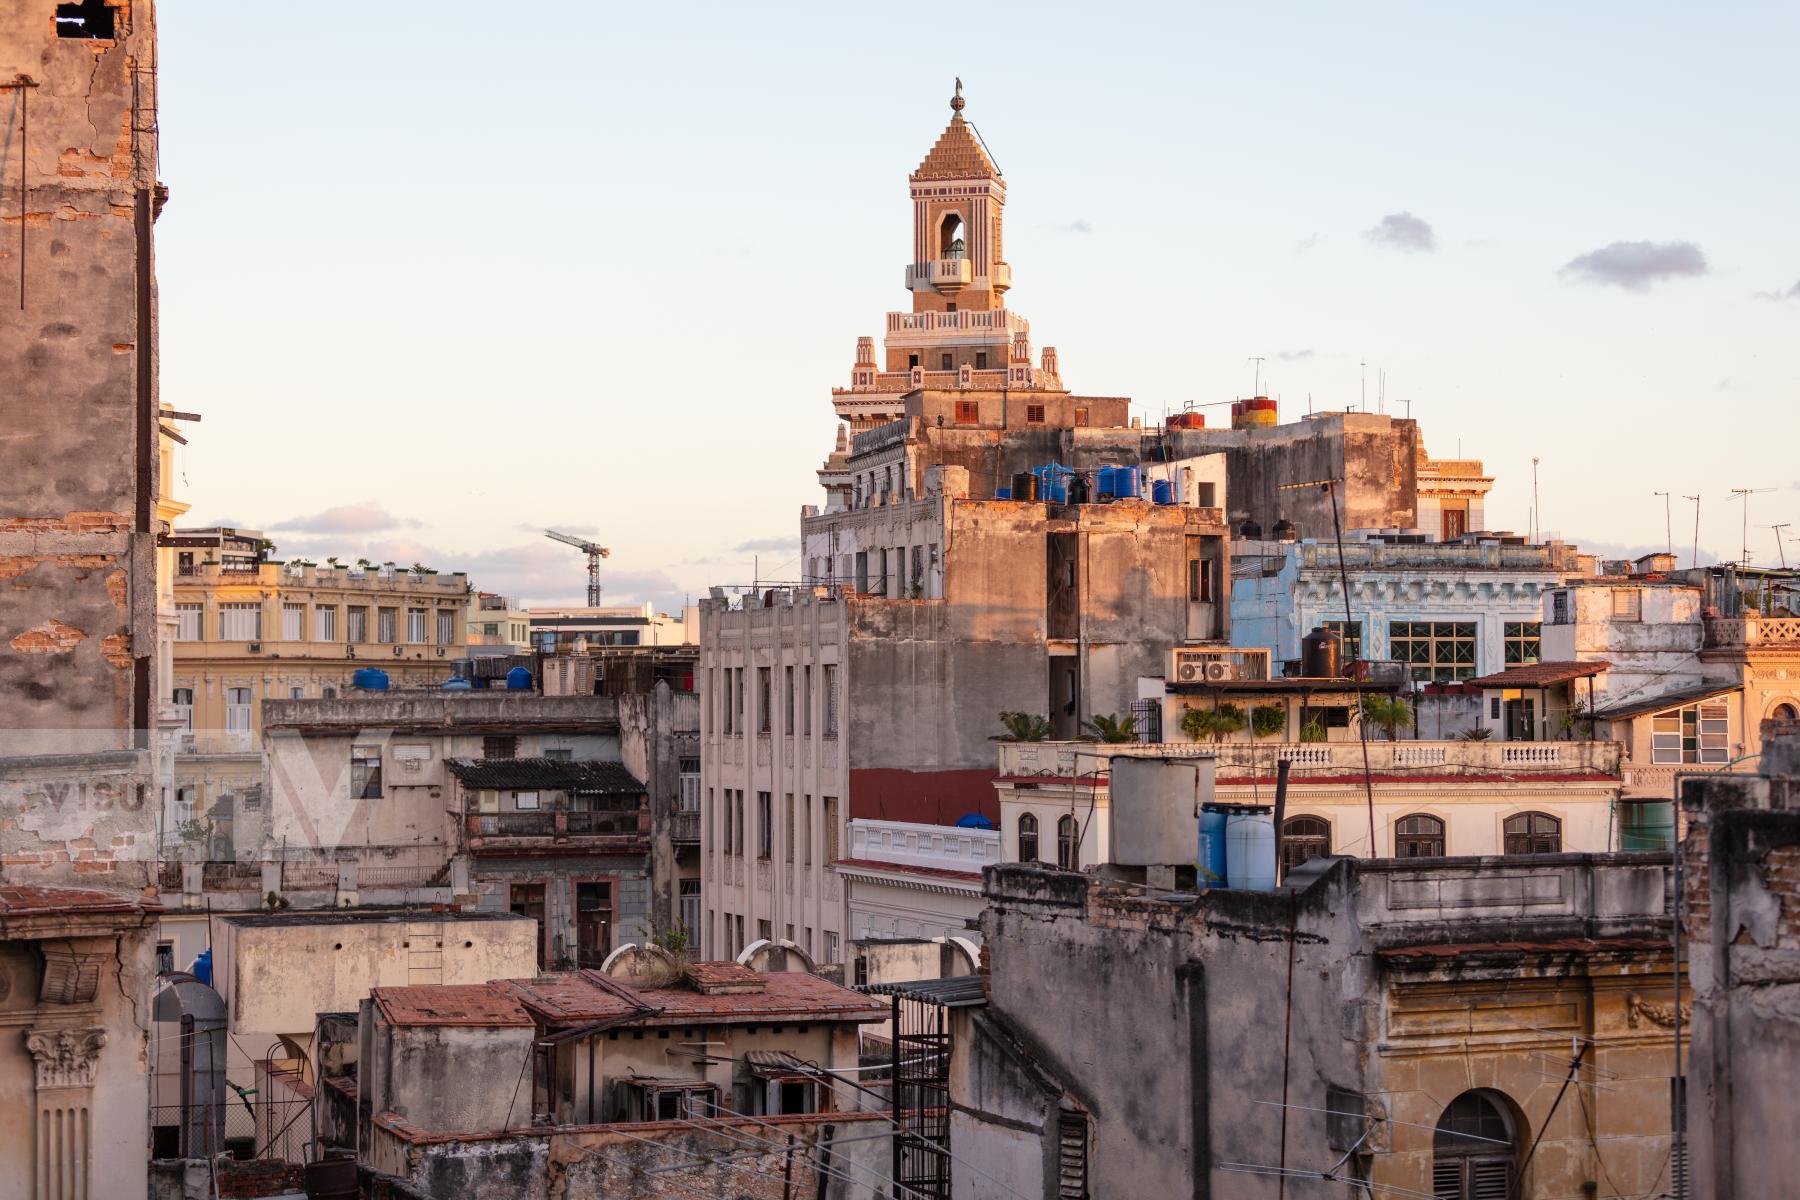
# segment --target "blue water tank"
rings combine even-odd
[[[1031,472],[1040,479],[1039,499],[1046,503],[1063,504],[1068,503],[1068,479],[1073,472],[1068,468],[1052,462]]]
[[[466,678],[456,677],[445,681],[441,686],[441,690],[473,690],[473,683]]]
[[[992,830],[995,826],[991,819],[980,813],[967,813],[955,822],[957,827],[987,830]]]
[[[1226,812],[1217,804],[1204,804],[1200,818],[1197,869],[1198,886],[1202,889],[1225,886],[1227,869],[1226,826]]]
[[[1170,505],[1174,503],[1174,490],[1170,481],[1162,479],[1152,481],[1151,487],[1152,501],[1158,505]]]
[[[1265,807],[1233,806],[1226,819],[1227,867],[1227,885],[1235,889],[1270,891],[1276,887],[1276,844],[1272,809]]]
[[[533,676],[531,670],[524,666],[516,666],[507,672],[506,681],[507,690],[531,690],[533,686]]]
[[[209,948],[200,952],[190,966],[188,973],[194,976],[199,982],[210,986],[212,977],[212,950]]]
[[[386,691],[389,687],[389,677],[387,672],[379,668],[365,667],[353,672],[352,683],[353,688],[371,691]]]
[[[1134,466],[1114,467],[1113,478],[1113,493],[1116,499],[1136,499],[1141,497],[1138,469]]]
[[[1011,500],[1011,487],[996,487],[994,495],[995,500]]]

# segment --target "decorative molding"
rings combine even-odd
[[[1659,1004],[1644,1000],[1636,992],[1628,994],[1626,999],[1627,1021],[1630,1028],[1638,1028],[1643,1021],[1665,1028],[1672,1028],[1675,1022],[1674,1004]],[[1680,1015],[1684,1024],[1691,1024],[1691,1002],[1682,1005]]]
[[[47,1088],[84,1088],[93,1086],[99,1052],[109,1037],[101,1025],[83,1028],[31,1029],[25,1032],[26,1045],[36,1064],[36,1086],[40,1091]]]

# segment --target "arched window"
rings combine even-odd
[[[1395,826],[1395,857],[1403,858],[1443,856],[1446,852],[1445,825],[1441,819],[1425,814],[1410,814],[1399,819]]]
[[[1505,819],[1503,852],[1508,855],[1521,854],[1560,853],[1562,848],[1560,820],[1542,812],[1527,812]]]
[[[1031,812],[1020,815],[1018,826],[1018,862],[1035,862],[1039,860],[1038,847],[1038,820]]]
[[[1800,719],[1800,711],[1794,704],[1784,703],[1775,706],[1770,715],[1770,720],[1790,722]]]
[[[1312,858],[1330,854],[1330,823],[1324,819],[1314,816],[1294,816],[1283,823],[1281,861],[1284,872],[1298,866]]]
[[[1514,1125],[1504,1105],[1493,1094],[1473,1089],[1455,1098],[1445,1109],[1434,1133],[1433,1194],[1438,1200],[1483,1200],[1512,1197],[1518,1142]]]
[[[966,247],[964,223],[960,215],[956,213],[947,213],[940,224],[940,250],[939,257],[943,259],[959,259],[965,257]]]
[[[1079,834],[1076,819],[1071,815],[1065,815],[1059,818],[1057,828],[1057,865],[1065,870],[1079,870]]]

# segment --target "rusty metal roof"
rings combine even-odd
[[[1473,686],[1487,688],[1538,688],[1601,674],[1613,665],[1606,661],[1558,661],[1527,664],[1513,667],[1495,674],[1466,681]]]

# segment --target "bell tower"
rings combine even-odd
[[[953,115],[948,126],[909,180],[914,212],[911,262],[906,271],[906,285],[912,296],[914,313],[987,311],[1004,308],[1004,294],[1011,285],[1010,268],[1003,258],[1002,224],[1007,185],[973,127],[962,116],[965,103],[959,78],[950,105]]]

